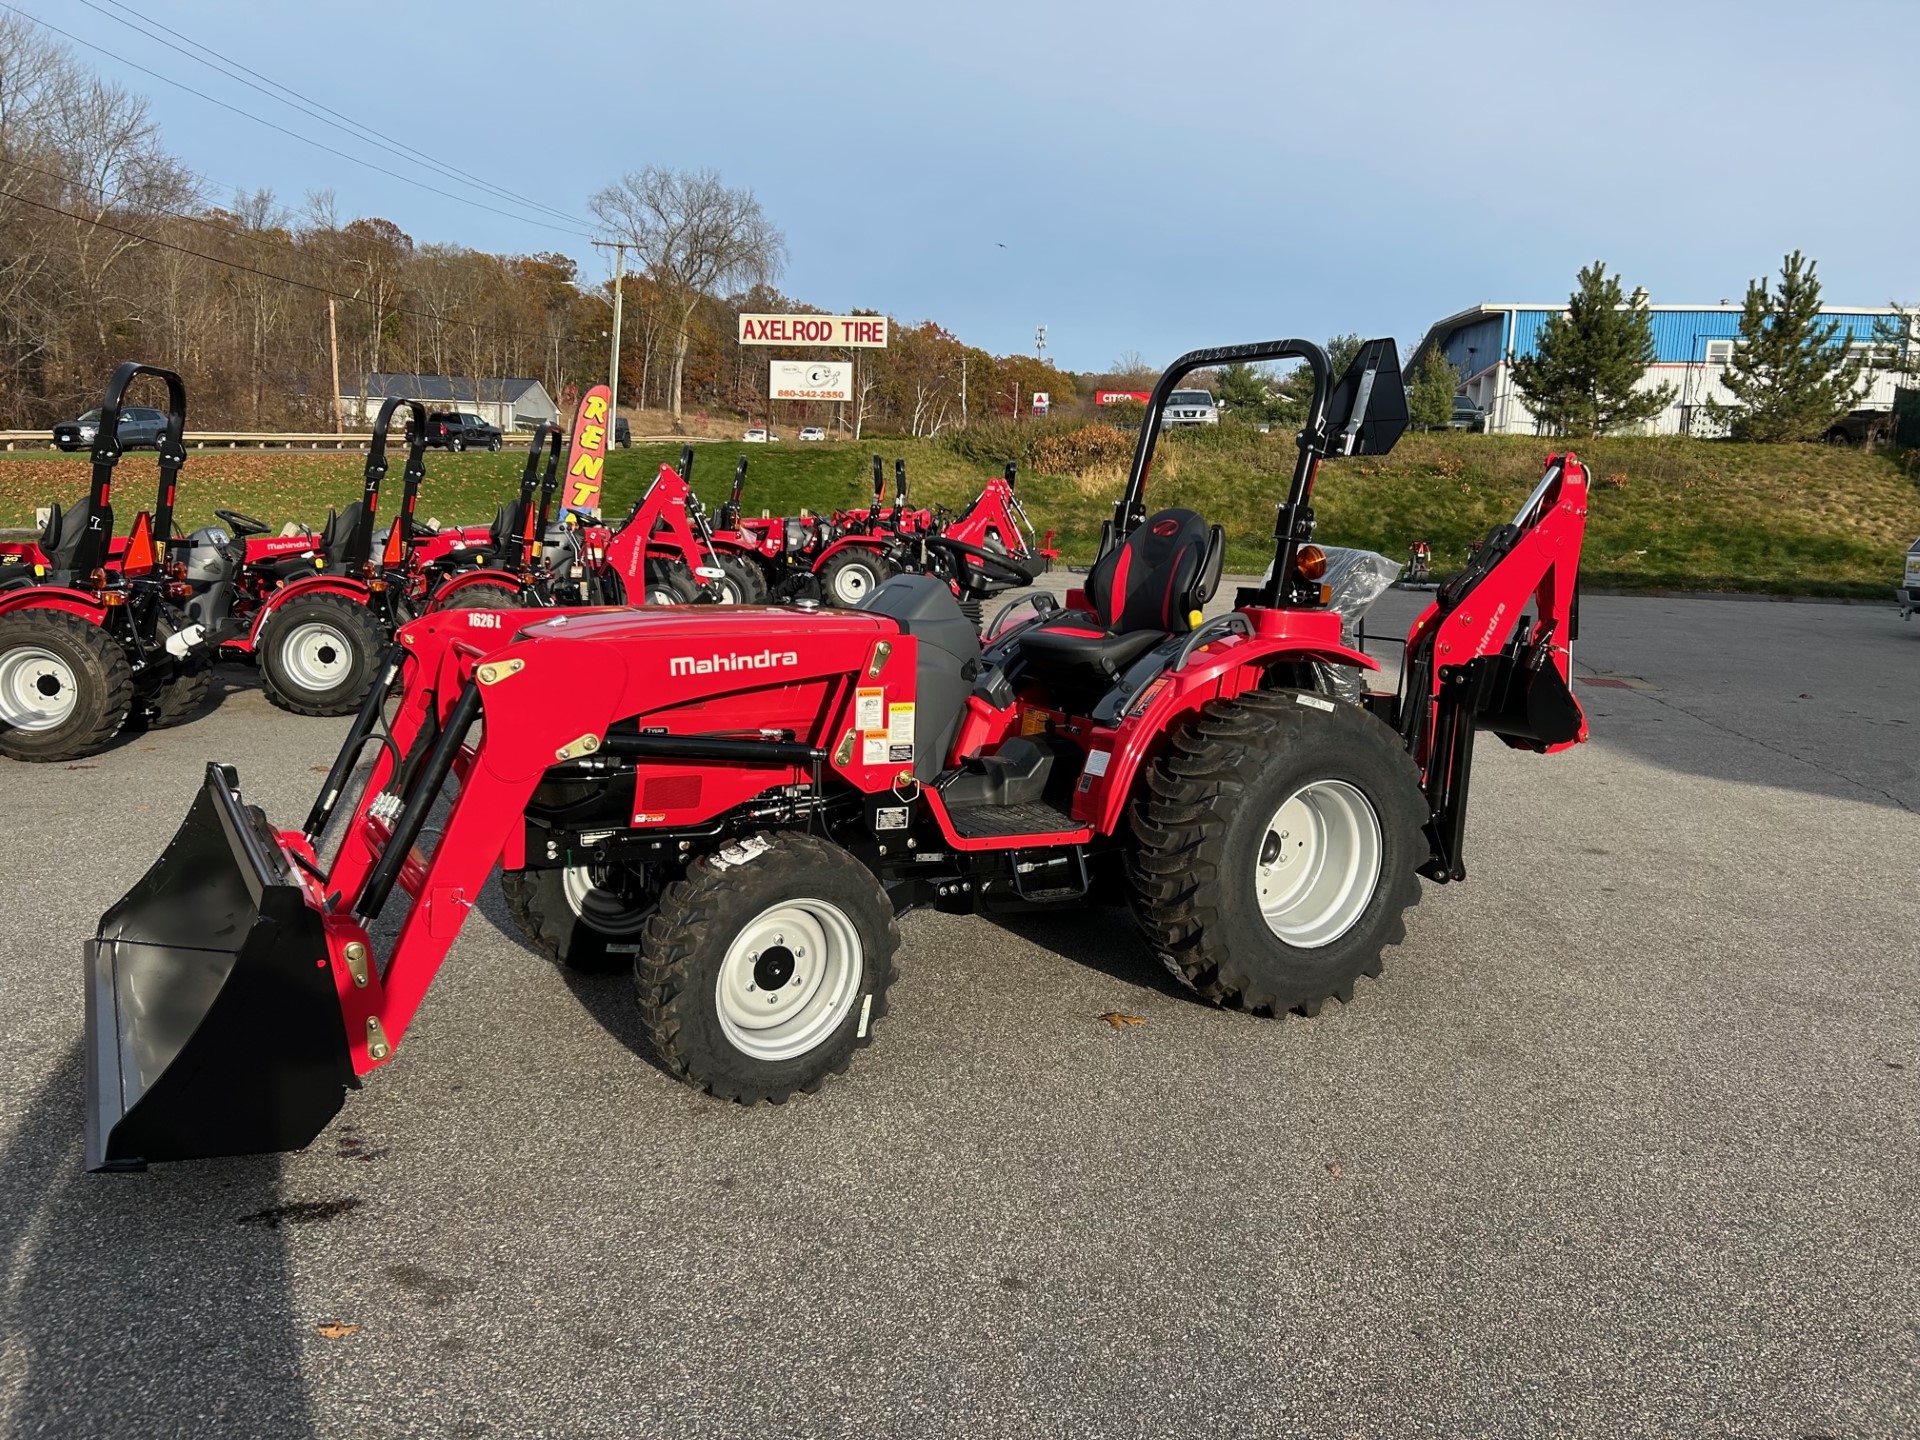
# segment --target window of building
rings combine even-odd
[[[1730,339],[1708,340],[1705,347],[1705,363],[1723,365],[1731,363],[1734,355],[1734,341]]]

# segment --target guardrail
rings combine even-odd
[[[226,449],[363,450],[369,440],[369,432],[258,433],[248,432],[190,431],[184,439],[188,450]],[[54,449],[50,430],[4,430],[0,432],[0,450],[9,451]],[[712,437],[661,435],[634,436],[631,444],[712,443]],[[503,436],[503,449],[514,449],[531,441],[531,432],[514,431]]]

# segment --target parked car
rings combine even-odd
[[[631,448],[631,429],[629,420],[625,418],[615,418],[614,439],[615,445],[620,448]]]
[[[747,429],[742,436],[744,443],[778,443],[779,437],[768,428],[755,426]]]
[[[1906,554],[1903,583],[1895,592],[1903,621],[1907,620],[1916,609],[1920,609],[1920,539],[1916,539]]]
[[[825,441],[827,437],[825,428],[816,426],[805,426],[799,432],[798,437],[799,441]]]
[[[1478,406],[1468,396],[1456,395],[1453,402],[1452,411],[1446,428],[1483,434],[1486,427],[1486,412]]]
[[[1822,437],[1827,444],[1849,446],[1872,446],[1891,436],[1896,418],[1890,409],[1856,409],[1834,422]]]
[[[427,417],[427,445],[432,448],[442,448],[455,452],[473,448],[499,452],[503,444],[503,431],[472,412],[432,412]]]
[[[121,410],[118,426],[118,437],[122,448],[157,447],[166,425],[166,416],[159,410],[141,407],[126,407]],[[102,410],[95,408],[80,416],[76,421],[55,425],[52,434],[54,446],[63,451],[89,450],[97,435]]]
[[[1214,395],[1207,390],[1176,390],[1171,393],[1162,414],[1161,425],[1162,429],[1188,426],[1218,424],[1220,417],[1220,407]]]

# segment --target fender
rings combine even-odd
[[[1095,727],[1088,738],[1089,752],[1108,750],[1105,774],[1088,777],[1087,787],[1075,796],[1074,818],[1092,823],[1100,833],[1117,833],[1140,769],[1158,753],[1179,723],[1211,700],[1230,699],[1256,688],[1274,664],[1316,661],[1378,672],[1378,661],[1341,643],[1341,619],[1334,611],[1260,609],[1249,612],[1256,634],[1230,633],[1195,650],[1183,669],[1158,676],[1115,728]]]
[[[72,614],[97,625],[106,624],[108,608],[100,598],[91,592],[68,587],[43,584],[23,587],[8,593],[0,592],[0,615],[12,614],[31,608],[49,608]]]
[[[813,572],[818,573],[830,558],[848,549],[863,549],[883,555],[886,547],[881,538],[868,535],[847,535],[834,540],[814,559],[809,567]]]
[[[499,568],[476,568],[462,572],[439,587],[428,598],[428,610],[445,609],[450,596],[479,584],[488,584],[504,586],[525,597],[532,593],[525,590],[521,578],[512,572]]]
[[[360,604],[367,603],[370,592],[366,583],[342,576],[316,572],[309,576],[298,576],[273,591],[263,600],[248,632],[246,644],[249,649],[257,647],[260,635],[270,619],[283,605],[296,596],[302,597],[316,592],[336,594]]]

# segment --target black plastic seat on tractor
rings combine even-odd
[[[1190,509],[1167,509],[1151,515],[1093,567],[1084,587],[1098,626],[1088,624],[1083,612],[1068,611],[1019,637],[1017,644],[1023,672],[1053,686],[1057,705],[1083,715],[1120,679],[1127,666],[1171,635],[1190,631],[1193,617],[1217,589],[1224,557],[1224,534]]]
[[[362,502],[355,500],[337,514],[331,511],[319,537],[318,548],[326,560],[326,568],[330,570],[344,569],[348,561],[348,548],[359,525],[364,507]]]
[[[80,548],[88,529],[93,512],[91,498],[85,498],[69,510],[63,511],[58,504],[53,505],[40,537],[40,547],[47,560],[47,567],[51,575],[58,579],[70,579],[78,561]]]
[[[858,609],[887,616],[917,642],[914,752],[913,771],[922,782],[936,779],[944,768],[979,668],[981,649],[977,631],[946,584],[925,575],[903,574],[888,578],[861,602]]]

